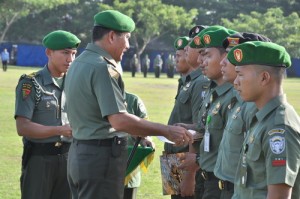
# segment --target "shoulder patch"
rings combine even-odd
[[[281,154],[285,149],[285,137],[281,136],[274,136],[270,138],[269,141],[271,151],[275,154]]]
[[[32,84],[28,83],[23,83],[22,86],[22,97],[24,101],[27,97],[28,97],[31,92],[32,88]]]
[[[273,129],[268,132],[268,135],[279,134],[284,134],[285,130],[284,129],[276,128],[277,129]]]

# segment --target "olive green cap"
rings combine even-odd
[[[204,46],[201,42],[201,36],[207,32],[217,30],[223,28],[225,29],[225,27],[217,25],[213,26],[210,26],[200,31],[191,41],[189,45],[192,48],[204,48]]]
[[[187,46],[189,42],[189,37],[185,36],[181,37],[179,37],[175,40],[174,45],[175,49],[178,50],[182,50],[186,47],[184,46]]]
[[[256,41],[252,41],[250,42],[246,42],[236,46],[231,49],[228,54],[227,57],[230,63],[234,65],[242,66],[243,65],[262,65],[287,68],[291,66],[291,60],[290,55],[289,55],[284,47],[277,44],[270,42]]]
[[[215,30],[209,31],[207,31],[201,35],[201,41],[202,45],[206,48],[217,47],[222,47],[223,49],[223,40],[228,37],[228,36],[232,34],[236,33],[238,32],[228,29],[224,28],[220,28]]]
[[[81,40],[77,38],[77,36],[69,32],[61,30],[56,30],[58,31],[54,31],[48,34],[44,37],[42,42],[45,47],[50,49],[55,50],[70,49],[77,48],[81,41]]]
[[[94,17],[94,26],[100,26],[109,29],[121,32],[132,32],[135,28],[135,24],[133,20],[133,19],[126,15],[121,13],[121,12],[114,10],[107,10],[97,13]]]

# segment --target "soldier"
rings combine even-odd
[[[67,180],[67,155],[70,144],[65,138],[72,137],[72,130],[68,124],[62,126],[61,110],[65,108],[65,103],[61,102],[64,87],[65,75],[75,57],[80,40],[76,36],[69,32],[59,30],[50,33],[44,37],[43,44],[46,48],[46,54],[48,58],[48,63],[43,69],[30,75],[23,75],[20,79],[16,89],[15,117],[18,134],[23,137],[24,147],[22,162],[21,187],[21,199],[39,199],[43,198],[48,199],[64,199],[71,198],[71,196]]]
[[[291,105],[288,104],[282,88],[283,77],[286,69],[291,66],[291,59],[285,48],[276,44],[269,42],[254,41],[244,43],[234,47],[228,52],[228,59],[232,64],[236,66],[237,77],[234,83],[238,92],[243,100],[249,102],[254,102],[259,110],[249,123],[250,125],[243,144],[238,167],[236,174],[235,183],[234,199],[271,198],[289,198],[296,199],[300,198],[300,189],[299,185],[300,181],[299,167],[300,151],[300,121],[299,117]]]
[[[167,77],[169,78],[173,78],[174,76],[175,64],[174,59],[175,59],[173,55],[169,54],[167,61]]]
[[[84,51],[73,63],[67,75],[65,85],[65,90],[68,107],[68,115],[73,131],[73,142],[71,143],[68,161],[68,179],[72,194],[73,199],[82,198],[96,198],[100,199],[108,198],[121,199],[123,198],[127,153],[127,132],[133,135],[139,135],[143,136],[152,135],[162,135],[180,145],[187,144],[192,138],[191,134],[186,130],[180,127],[162,125],[144,120],[134,115],[127,113],[124,101],[124,83],[123,83],[119,64],[125,51],[129,49],[129,40],[131,33],[135,28],[135,23],[130,17],[115,10],[106,10],[94,15],[93,43],[89,43]]]
[[[2,51],[4,52],[1,52],[1,56],[3,71],[6,72],[7,70],[7,65],[9,62],[9,54],[6,48]]]
[[[132,77],[135,77],[135,74],[137,70],[139,62],[138,59],[137,54],[134,54],[134,55],[131,60],[130,63],[131,73],[132,71]]]
[[[231,199],[234,192],[234,179],[238,163],[239,158],[239,154],[244,140],[246,129],[246,122],[252,117],[256,110],[256,107],[254,103],[246,103],[240,98],[239,93],[235,91],[234,93],[235,95],[232,100],[228,107],[228,111],[227,122],[223,132],[223,136],[219,147],[218,156],[214,170],[215,176],[219,178],[219,188],[221,191],[221,199]],[[261,35],[253,33],[238,33],[229,36],[223,41],[223,45],[224,49],[228,52],[231,48],[239,44],[249,41],[256,41],[258,40],[267,42],[271,40]],[[220,63],[222,67],[221,69],[223,78],[226,82],[233,83],[237,75],[235,71],[235,66],[231,64],[228,60],[226,56]]]
[[[142,62],[142,68],[143,74],[145,78],[147,77],[147,73],[150,67],[150,60],[148,54],[146,54]]]
[[[192,155],[186,158],[186,162],[181,166],[184,168],[195,167],[195,162],[199,163],[201,170],[201,176],[204,181],[204,192],[202,198],[207,198],[211,199],[220,197],[220,191],[218,187],[218,178],[216,178],[213,172],[217,156],[218,147],[222,137],[222,131],[226,124],[227,108],[233,96],[233,86],[223,80],[221,70],[220,61],[227,55],[226,51],[222,47],[222,43],[225,38],[234,32],[223,27],[217,26],[212,26],[203,30],[196,36],[195,36],[190,45],[198,46],[205,49],[204,54],[204,69],[207,77],[211,79],[210,89],[204,99],[198,115],[197,132],[205,133],[200,145],[199,153],[196,155]],[[193,125],[186,125],[186,128],[194,128]]]
[[[144,119],[148,119],[147,111],[145,106],[142,100],[136,95],[131,93],[125,92],[125,100],[127,105],[126,108],[127,112],[135,115],[139,117]],[[137,193],[139,185],[140,187],[141,181],[141,174],[139,166],[136,170],[131,173],[135,173],[134,174],[129,181],[124,190],[124,195],[123,199],[136,199],[137,197]],[[140,142],[140,145],[144,147],[148,147],[155,148],[155,145],[151,138],[152,137],[147,136],[147,137],[142,138]],[[134,145],[137,137],[131,136],[128,139],[128,145]]]
[[[188,37],[180,37],[175,40],[174,45],[176,49],[176,70],[182,75],[179,81],[177,93],[175,99],[175,104],[172,111],[169,119],[168,124],[173,125],[177,123],[192,123],[197,121],[197,114],[201,104],[202,100],[200,92],[201,93],[206,91],[207,81],[198,81],[198,77],[202,74],[194,72],[194,68],[187,64],[185,57],[186,57],[184,49],[186,45],[190,42]],[[174,199],[187,198],[193,198],[194,193],[195,177],[195,171],[187,171],[184,175],[180,184],[181,195],[173,195],[170,197]],[[171,144],[165,143],[165,153],[169,154],[172,153],[188,152],[189,146],[176,147]]]
[[[155,77],[158,78],[160,77],[160,74],[162,69],[163,61],[160,54],[159,54],[155,57],[154,62],[154,67]]]

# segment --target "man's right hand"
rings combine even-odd
[[[69,124],[66,124],[62,126],[59,126],[59,135],[61,135],[65,137],[72,137],[72,130]]]
[[[168,126],[168,134],[165,135],[165,137],[171,141],[173,141],[177,146],[186,145],[190,142],[192,143],[193,141],[193,135],[184,128],[183,127],[175,126]]]
[[[197,154],[193,153],[187,152],[189,153],[185,153],[185,155],[180,158],[180,162],[181,160],[182,162],[179,166],[178,168],[181,169],[191,172],[196,171],[200,168],[198,164],[196,162],[196,155]]]

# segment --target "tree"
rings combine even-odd
[[[140,1],[132,0],[128,0],[125,2],[120,2],[119,0],[115,0],[112,6],[103,3],[99,4],[100,10],[113,9],[117,10],[133,18],[136,24],[136,28],[131,37],[132,39],[135,50],[139,58],[148,44],[153,41],[157,39],[167,35],[174,36],[174,35],[178,36],[178,33],[181,27],[182,28],[190,29],[192,26],[193,20],[198,14],[195,8],[188,11],[187,12],[184,8],[172,5],[163,4],[160,0],[138,0]]]
[[[26,16],[31,13],[38,13],[46,9],[50,9],[56,6],[63,4],[70,3],[75,3],[79,1],[77,0],[53,0],[49,1],[39,0],[1,0],[0,3],[0,43],[2,43],[5,37],[7,32],[13,23],[19,18]]]
[[[274,42],[285,47],[292,57],[300,58],[300,48],[299,50],[300,42],[300,33],[299,35],[300,27],[300,19],[298,13],[294,12],[287,16],[283,16],[283,11],[279,8],[270,8],[264,14],[257,12],[253,11],[248,15],[243,14],[239,14],[236,18],[231,21],[227,19],[222,19],[222,22],[225,27],[233,29],[242,32],[255,32],[264,35],[268,37]]]

